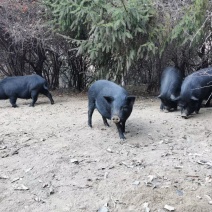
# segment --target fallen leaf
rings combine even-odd
[[[37,202],[45,203],[45,201],[39,197],[38,198],[37,196],[33,199]]]
[[[17,181],[21,178],[18,177],[16,178],[15,178],[10,182],[12,183]]]
[[[0,150],[3,150],[7,148],[7,146],[2,146],[1,145]]]
[[[103,207],[102,205],[102,207],[98,209],[98,212],[109,212],[108,205],[106,202]]]
[[[108,172],[105,172],[104,177],[104,179],[108,178]]]
[[[0,175],[0,179],[8,179],[9,177],[5,175]]]
[[[149,203],[144,202],[146,203],[143,204],[144,212],[150,212],[149,206],[148,208]]]
[[[174,211],[175,209],[175,208],[169,205],[165,205],[164,208],[165,209],[167,209],[169,211]]]
[[[131,184],[135,185],[139,185],[140,183],[140,181],[135,181]]]
[[[33,167],[29,168],[25,170],[26,173],[33,169]]]
[[[210,196],[209,195],[205,195],[205,196],[207,199],[209,204],[212,205],[212,200]]]
[[[54,188],[51,186],[49,189],[49,194],[51,195],[55,193]]]
[[[15,190],[29,190],[29,188],[22,184],[20,185],[18,185],[18,186],[13,189]]]
[[[114,152],[109,148],[107,148],[107,152],[112,153]]]
[[[71,159],[71,161],[70,162],[75,164],[79,164],[79,161],[76,159]]]

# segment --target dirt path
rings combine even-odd
[[[54,96],[56,104],[52,106],[45,97],[40,97],[37,104],[34,108],[28,107],[29,101],[18,100],[19,108],[11,108],[9,101],[0,101],[0,108],[1,117],[0,124],[0,212],[79,212],[84,211],[89,212],[96,211],[107,203],[109,211],[118,212],[134,212],[149,211],[143,209],[144,204],[148,202],[148,207],[151,211],[160,212],[167,211],[163,205],[169,205],[175,208],[175,212],[212,212],[212,206],[212,152],[212,108],[205,108],[200,110],[200,114],[194,116],[187,120],[181,118],[179,112],[165,113],[159,111],[159,99],[137,99],[134,109],[126,125],[126,142],[121,144],[115,126],[108,128],[104,126],[100,115],[95,110],[93,118],[93,130],[87,126],[87,96]],[[15,190],[17,189],[29,189],[27,190]]]

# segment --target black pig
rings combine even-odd
[[[174,67],[167,67],[163,72],[161,78],[161,80],[160,95],[157,97],[161,99],[161,104],[160,109],[162,110],[167,109],[165,110],[169,111],[172,109],[177,110],[177,100],[174,99],[179,96],[182,82],[182,76],[181,71]]]
[[[116,125],[121,139],[125,139],[125,137],[123,133],[125,132],[125,124],[132,111],[135,98],[134,96],[129,96],[126,90],[123,88],[112,82],[105,80],[99,80],[94,83],[91,86],[88,91],[88,124],[91,128],[92,126],[92,115],[95,108],[97,108],[97,109],[102,116],[104,124],[107,126],[109,126],[107,119],[109,119],[113,121]]]
[[[34,75],[21,76],[7,77],[4,79],[0,81],[0,99],[9,99],[11,104],[12,104],[12,107],[17,107],[16,102],[17,98],[28,99],[32,98],[32,102],[31,102],[30,106],[34,106],[37,100],[39,93],[40,93],[46,96],[50,99],[52,105],[53,103],[54,105],[54,99],[53,101],[52,96],[48,90],[47,83],[45,79],[38,75],[34,74]]]
[[[179,101],[179,104],[181,108],[181,116],[184,118],[188,118],[189,115],[193,113],[193,112],[198,113],[201,107],[203,100],[207,100],[206,106],[209,106],[212,92],[212,67],[208,68],[205,68],[195,72],[187,76],[182,84],[180,96],[178,97]]]

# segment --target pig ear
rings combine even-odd
[[[180,96],[176,97],[175,97],[172,93],[170,97],[172,101],[176,101],[180,100]]]
[[[110,103],[115,100],[114,99],[112,96],[111,96],[103,96],[109,104]]]
[[[191,96],[191,99],[195,101],[198,101],[199,99],[193,96]]]
[[[137,97],[133,96],[127,96],[126,98],[129,105],[132,106],[133,106],[134,102],[135,102],[135,98]]]

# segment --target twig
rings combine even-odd
[[[55,33],[58,35],[66,39],[66,40],[73,41],[79,41],[77,42],[81,41],[79,42],[85,41],[87,40],[81,40],[75,39],[65,35],[59,34],[61,33]]]
[[[201,26],[197,31],[193,37],[190,43],[190,48],[191,46],[191,45],[193,42],[198,33],[200,32],[205,25],[208,20],[211,16],[211,15],[207,17],[204,22]]]
[[[191,177],[195,178],[195,177],[199,178],[201,176],[195,175],[193,175],[187,174],[186,177]]]
[[[212,85],[208,85],[210,86],[205,86],[197,88],[191,89],[194,90],[200,89],[204,88],[211,87]]]
[[[205,104],[205,106],[208,102],[209,101],[210,101],[212,94],[212,93],[211,93]]]
[[[121,0],[122,3],[126,12],[128,12],[125,5],[123,0]]]

